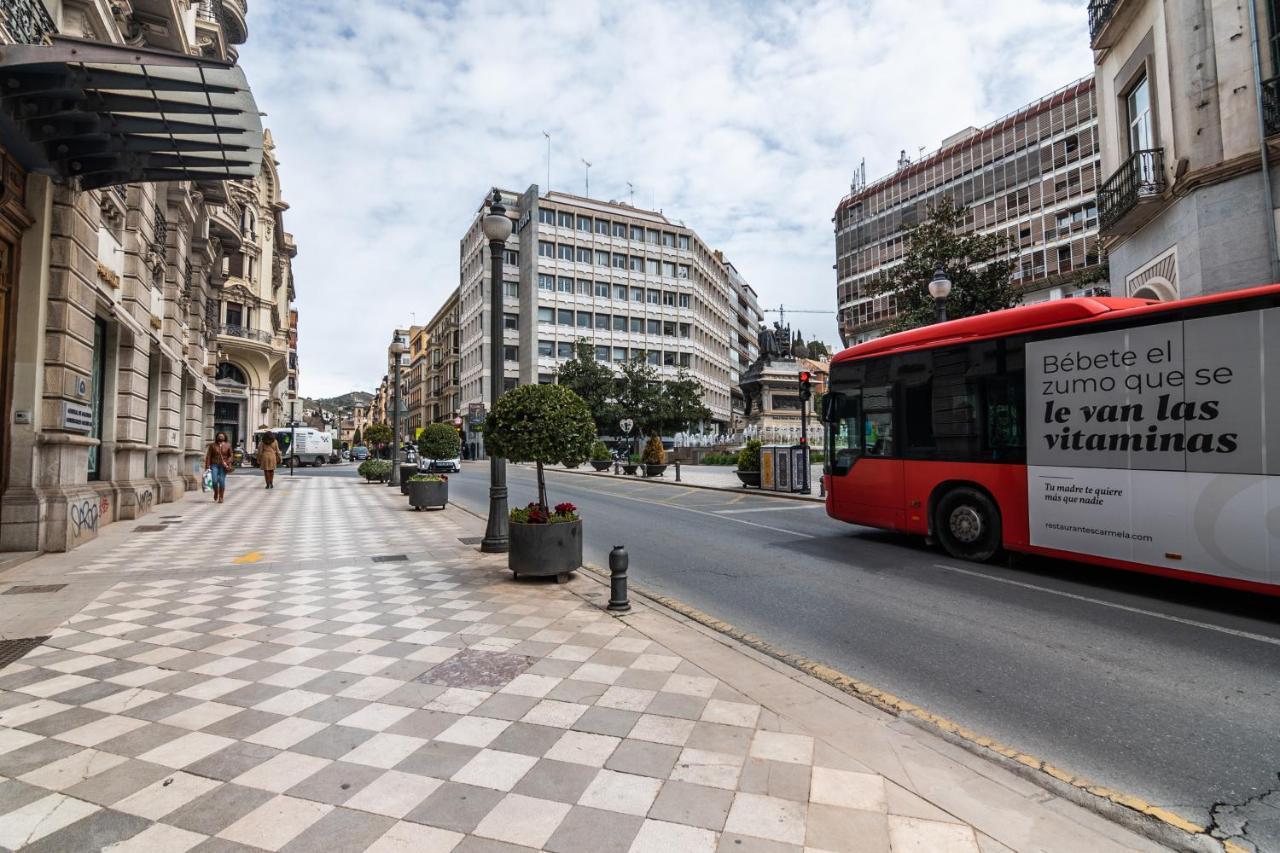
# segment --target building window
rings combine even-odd
[[[627,265],[627,256],[623,254],[612,254],[612,267],[619,269],[626,269]]]
[[[649,319],[647,322],[647,334],[654,336],[660,335],[661,331],[661,324],[659,320],[655,319]]]
[[[643,272],[644,268],[644,257],[632,256],[629,259],[629,267],[631,271]]]
[[[653,289],[649,289],[647,292],[647,304],[660,304],[661,300],[661,296],[660,291]]]
[[[662,234],[662,245],[666,247],[670,247],[674,248],[676,245],[676,239],[674,233],[664,232]]]
[[[691,366],[691,353],[679,353],[679,367],[687,368]]]
[[[676,323],[672,321],[663,321],[662,328],[662,334],[665,336],[674,337],[676,334]]]
[[[685,323],[680,323],[678,327],[679,333],[679,337],[684,338],[691,338],[691,324]]]
[[[554,310],[550,307],[538,307],[538,323],[554,323]]]
[[[650,244],[656,245],[659,244],[659,231],[655,229],[647,229],[646,234],[646,241]]]
[[[595,316],[595,328],[598,329],[607,331],[610,327],[610,314],[597,313]]]
[[[618,301],[627,301],[628,292],[627,287],[623,285],[615,285],[613,290],[614,292],[614,299]]]
[[[511,362],[519,362],[518,347],[513,345],[506,345],[503,347],[504,361]]]
[[[558,321],[558,325],[574,326],[574,313],[572,310],[564,309],[559,309],[557,313]]]
[[[595,346],[595,357],[598,362],[608,362],[610,357],[610,348],[607,346]]]
[[[518,384],[518,377],[503,377],[504,392],[513,390]]]
[[[676,274],[676,268],[674,263],[664,261],[662,264],[662,276],[669,278],[674,278]]]
[[[590,328],[592,324],[592,316],[590,312],[579,311],[577,314],[577,326],[581,328]]]
[[[547,241],[538,241],[538,254],[542,257],[553,258],[555,255],[555,244]]]
[[[660,358],[661,354],[660,351],[649,351],[645,353],[646,361],[651,365],[656,366],[660,366]]]
[[[606,236],[610,233],[610,223],[608,220],[600,219],[595,219],[595,233]]]
[[[678,235],[678,248],[686,251],[690,249],[690,239],[688,235]]]
[[[595,296],[601,298],[609,299],[610,291],[610,286],[608,282],[598,281],[595,284]]]
[[[587,264],[592,263],[592,251],[590,248],[582,247],[577,248],[577,262]]]
[[[554,349],[554,345],[553,341],[547,340],[538,340],[538,356],[548,357],[553,355]]]
[[[519,250],[505,249],[503,251],[503,264],[511,266],[519,266]]]
[[[631,301],[641,303],[644,301],[644,289],[637,287],[631,287]]]
[[[519,318],[517,314],[507,313],[503,313],[503,328],[509,330],[519,330]]]
[[[612,325],[614,331],[623,332],[627,331],[628,318],[624,315],[614,315]]]
[[[616,238],[620,238],[625,239],[627,235],[627,227],[625,223],[618,222],[614,222],[612,228],[612,235]]]
[[[684,308],[689,308],[691,303],[691,298],[689,294],[681,293],[678,298],[679,307]]]
[[[538,384],[547,385],[554,384],[554,374],[540,373],[538,375]]]
[[[690,275],[690,266],[682,264],[677,266],[677,278],[682,279],[688,279]]]
[[[538,274],[538,288],[541,290],[545,290],[550,291],[554,290],[554,276],[547,274]]]
[[[574,357],[574,344],[569,341],[561,341],[557,343],[557,358],[566,359],[570,359]]]
[[[543,224],[554,225],[555,223],[556,212],[552,209],[543,207],[539,207],[539,222]]]
[[[558,257],[563,260],[572,261],[574,256],[573,251],[573,246],[566,244],[558,244]]]
[[[1126,97],[1126,103],[1130,153],[1153,148],[1153,130],[1151,122],[1149,80],[1145,75],[1132,87]]]
[[[243,323],[242,304],[234,302],[228,302],[226,305],[225,324],[228,326],[240,327],[244,325]]]
[[[519,281],[509,281],[504,281],[504,296],[510,298],[519,298]]]
[[[635,242],[644,242],[644,228],[634,225],[630,227],[630,239]]]
[[[581,216],[577,216],[577,230],[589,232],[592,230],[592,221],[589,217]]]
[[[662,291],[662,305],[676,307],[676,293],[669,291]]]
[[[572,277],[562,276],[557,278],[557,291],[564,293],[573,293],[574,285],[574,281]]]
[[[105,404],[105,390],[107,371],[107,323],[104,319],[94,318],[94,336],[90,382],[91,382],[92,408],[90,436],[101,441],[103,437],[103,412]],[[99,480],[101,476],[101,449],[99,445],[90,447],[88,453],[88,480]]]
[[[613,347],[613,361],[616,363],[625,363],[627,359],[627,349],[624,347]]]
[[[632,333],[643,334],[644,330],[644,319],[639,317],[630,317],[630,332]]]
[[[572,229],[574,224],[574,217],[572,213],[561,211],[557,215],[557,222],[560,227]]]
[[[676,353],[671,351],[664,351],[662,355],[663,359],[663,366],[673,367],[676,366]]]
[[[599,266],[609,266],[610,262],[610,253],[606,251],[601,251],[597,250],[595,253],[595,263]]]

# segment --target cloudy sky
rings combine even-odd
[[[383,373],[391,327],[427,321],[458,280],[458,241],[488,188],[546,185],[546,132],[552,133],[551,188],[582,193],[586,158],[594,197],[626,199],[631,181],[637,205],[653,205],[694,228],[711,246],[721,248],[759,292],[762,304],[832,311],[795,317],[805,335],[835,343],[832,213],[863,157],[871,180],[892,170],[901,148],[913,156],[966,126],[985,124],[1091,71],[1084,0],[858,0],[772,3],[669,0],[518,2],[403,0],[252,0],[242,61],[277,144],[290,231],[296,236],[302,394],[324,396],[374,388]]]

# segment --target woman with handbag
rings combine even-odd
[[[214,441],[207,448],[205,458],[205,467],[210,471],[215,502],[222,503],[225,493],[227,475],[234,466],[234,452],[225,432],[217,432]]]
[[[274,472],[281,460],[281,454],[274,434],[268,431],[263,434],[258,451],[258,464],[263,472],[266,489],[273,489]]]

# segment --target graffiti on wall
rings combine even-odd
[[[93,499],[87,499],[77,503],[71,504],[68,509],[70,522],[76,538],[80,537],[87,531],[96,533],[101,513],[98,505]],[[107,501],[104,497],[103,502]]]

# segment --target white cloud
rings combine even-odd
[[[764,3],[661,0],[534,3],[403,0],[253,0],[242,61],[278,146],[289,229],[296,235],[302,391],[310,396],[373,388],[383,372],[391,327],[429,318],[458,279],[458,240],[489,187],[545,185],[545,130],[553,134],[552,188],[583,191],[582,157],[591,161],[592,196],[625,199],[632,181],[639,206],[654,203],[726,253],[769,305],[833,310],[831,317],[797,316],[805,335],[835,343],[832,213],[862,157],[872,178],[891,170],[901,148],[912,154],[971,124],[980,126],[1092,70],[1085,13],[1077,0],[873,0]]]

